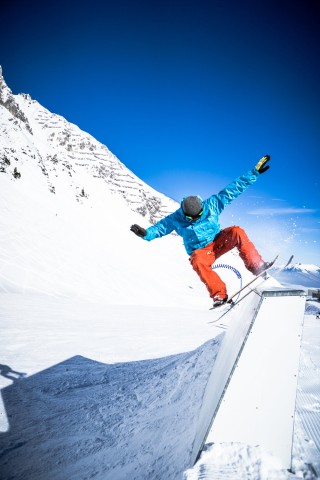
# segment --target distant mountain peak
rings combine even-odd
[[[274,267],[272,273],[273,276],[284,285],[292,285],[305,287],[312,288],[320,288],[320,269],[317,265],[311,264],[305,264],[299,263],[291,264],[293,263],[282,266]]]
[[[27,118],[21,110],[15,99],[14,94],[13,96],[11,89],[7,85],[4,79],[2,72],[2,68],[0,65],[0,105],[7,109],[14,117],[24,123],[28,131],[32,134],[32,130],[29,123]]]
[[[298,272],[309,273],[320,274],[320,268],[317,266],[313,264],[306,264],[299,263],[295,264],[290,264],[284,267],[283,271],[289,271],[294,272],[294,271]]]
[[[14,95],[4,80],[0,66],[0,180],[3,173],[23,182],[27,176],[21,170],[21,175],[16,175],[17,168],[26,171],[31,164],[41,170],[49,191],[58,195],[63,190],[81,202],[86,201],[90,196],[98,182],[103,182],[104,188],[124,198],[130,208],[145,217],[148,222],[154,223],[164,216],[174,211],[179,206],[176,202],[155,190],[140,179],[123,164],[108,148],[93,137],[62,117],[49,111],[34,100],[27,94]]]

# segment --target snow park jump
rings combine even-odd
[[[221,319],[220,327],[228,328],[207,384],[199,417],[198,427],[193,446],[192,461],[197,461],[205,443],[239,442],[249,445],[259,445],[279,458],[284,469],[291,469],[292,444],[297,381],[305,302],[304,292],[300,290],[293,290],[273,287],[269,290],[256,290],[257,295],[251,295],[235,309]],[[284,354],[283,345],[287,346]]]

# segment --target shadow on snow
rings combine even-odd
[[[75,356],[25,379],[21,372],[13,372],[9,366],[4,366],[4,376],[13,380],[12,384],[1,391],[9,425],[9,431],[0,434],[0,468],[2,480],[64,480],[93,478],[107,480],[177,479],[189,465],[198,412],[207,380],[217,354],[222,335],[206,343],[194,351],[154,360],[113,364],[105,364],[80,356]]]

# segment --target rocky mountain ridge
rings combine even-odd
[[[69,189],[69,193],[79,200],[83,201],[90,196],[94,184],[93,180],[104,182],[106,188],[114,194],[122,196],[132,210],[138,212],[149,222],[153,224],[161,218],[177,209],[178,203],[153,189],[140,179],[123,164],[108,148],[93,137],[59,115],[52,113],[26,94],[14,95],[4,80],[0,66],[0,175],[7,174],[15,181],[24,181],[24,172],[32,164],[41,170],[48,189],[53,194],[59,195],[61,188],[61,182],[57,179],[63,179],[63,188]]]

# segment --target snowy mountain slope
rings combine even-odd
[[[11,176],[15,174],[15,168],[21,175],[20,179],[23,183],[25,173],[30,164],[34,164],[42,173],[48,189],[54,194],[59,195],[63,191],[69,191],[69,195],[78,198],[85,198],[93,193],[97,185],[101,183],[111,192],[124,198],[131,209],[140,213],[152,224],[166,214],[170,213],[177,208],[177,203],[151,188],[137,177],[116,158],[105,145],[101,144],[90,135],[82,131],[75,125],[68,122],[61,116],[51,113],[28,95],[22,94],[14,95],[6,84],[0,68],[0,172]]]
[[[124,199],[109,192],[101,185],[87,201],[80,203],[70,199],[68,191],[60,197],[53,196],[42,182],[41,173],[35,166],[32,170],[29,165],[30,182],[13,181],[7,176],[2,178],[0,191],[1,205],[0,227],[2,234],[0,238],[0,292],[43,294],[53,296],[74,297],[106,303],[137,304],[196,304],[198,297],[206,298],[205,288],[198,281],[188,262],[188,258],[178,237],[168,236],[160,242],[146,242],[133,235],[129,228],[132,223],[141,221],[141,216],[129,209]],[[110,211],[106,212],[106,203],[113,206]],[[149,287],[146,295],[144,286],[147,281]]]
[[[136,237],[129,229],[132,223],[141,223],[146,226],[177,207],[176,203],[146,185],[124,166],[106,147],[58,115],[52,114],[27,95],[13,95],[0,76],[0,197],[1,205],[0,226],[2,233],[0,241],[0,292],[36,293],[67,296],[72,295],[94,301],[133,304],[148,302],[167,301],[170,305],[178,300],[172,296],[172,290],[182,293],[179,302],[187,301],[195,289],[205,295],[203,287],[199,286],[193,271],[190,267],[180,239],[172,235],[159,242],[147,243]],[[153,294],[145,298],[142,286],[147,279],[153,286]]]

